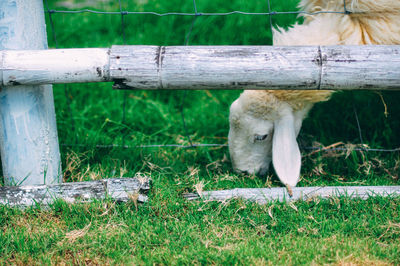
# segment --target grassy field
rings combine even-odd
[[[92,84],[56,85],[54,89],[58,128],[65,182],[93,180],[109,177],[133,177],[138,171],[148,175],[154,180],[149,202],[136,208],[133,203],[121,204],[106,201],[83,205],[69,205],[59,201],[48,209],[32,208],[23,211],[0,206],[0,264],[76,264],[80,265],[113,264],[300,264],[381,265],[400,264],[400,198],[376,198],[365,201],[348,199],[344,197],[287,204],[274,202],[261,206],[237,200],[223,203],[186,202],[182,197],[183,192],[194,192],[196,187],[212,190],[240,187],[262,187],[281,186],[272,170],[266,177],[237,175],[232,171],[227,147],[182,149],[174,148],[97,148],[98,144],[113,144],[134,146],[152,144],[189,144],[187,133],[194,143],[227,143],[229,105],[241,91],[112,91],[112,83]],[[328,103],[317,104],[304,124],[299,140],[303,147],[335,144],[342,142],[347,151],[315,152],[303,150],[302,179],[298,186],[337,185],[399,185],[400,153],[360,152],[353,149],[362,143],[375,148],[400,148],[400,92],[338,92]],[[121,15],[89,14],[64,14],[56,13],[52,15],[53,28],[47,15],[49,46],[53,48],[107,47],[118,44],[174,45],[258,45],[271,44],[270,16],[231,15],[227,16],[183,16],[125,15],[121,26]],[[197,0],[197,11],[202,12],[225,12],[235,10],[251,12],[268,12],[267,1],[249,1]],[[193,1],[121,0],[123,9],[131,11],[182,12],[193,12]],[[49,8],[60,9],[90,8],[97,10],[119,11],[118,1],[73,1],[49,0]],[[270,0],[273,11],[295,11],[297,0],[284,1]],[[278,15],[271,18],[273,24],[285,27],[296,21],[296,15]],[[185,116],[187,134],[182,122],[182,111]]]

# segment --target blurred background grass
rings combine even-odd
[[[111,89],[112,83],[55,85],[54,90],[59,137],[62,148],[63,163],[66,181],[73,181],[76,174],[82,179],[93,179],[97,170],[102,177],[110,177],[118,175],[133,175],[136,171],[155,172],[154,166],[173,169],[174,175],[184,175],[190,169],[198,169],[198,178],[207,180],[211,176],[218,181],[218,175],[225,174],[235,176],[230,166],[227,148],[205,148],[187,149],[165,148],[108,149],[95,147],[99,144],[113,144],[134,146],[152,144],[189,144],[186,133],[194,143],[226,143],[229,128],[228,121],[229,104],[242,92],[237,91],[116,91]],[[303,181],[298,185],[351,183],[370,184],[397,184],[398,180],[400,160],[399,153],[383,153],[350,151],[360,143],[376,148],[395,148],[400,146],[400,92],[337,92],[329,102],[317,104],[304,124],[299,140],[302,146],[328,145],[340,142],[347,144],[348,152],[322,152],[303,157]],[[268,15],[192,16],[171,15],[162,17],[149,14],[131,14],[127,15],[82,13],[76,14],[52,13],[46,15],[49,44],[51,48],[107,47],[124,44],[137,45],[271,45],[271,20],[273,26],[287,27],[296,21],[296,15],[273,15],[271,19]],[[176,12],[194,13],[193,1],[162,1],[148,0],[126,1],[70,1],[48,0],[49,9],[64,10],[91,9],[101,11]],[[268,12],[268,1],[244,1],[203,0],[195,2],[198,13],[239,11],[250,12]],[[211,188],[231,186],[262,186],[277,182],[272,170],[269,176],[258,179],[251,178],[239,183],[212,182]],[[297,1],[284,1],[270,0],[272,11],[296,11]],[[181,113],[184,112],[188,133],[184,129]],[[303,150],[304,156],[311,151]],[[359,121],[360,131],[357,124],[357,117]],[[386,106],[389,114],[385,115]]]

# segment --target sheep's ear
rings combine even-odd
[[[288,112],[288,113],[278,120],[274,122],[274,130],[273,141],[272,156],[274,168],[279,178],[283,184],[288,185],[294,187],[298,183],[300,175],[301,161],[301,156],[299,148],[296,139],[295,126],[293,114]]]

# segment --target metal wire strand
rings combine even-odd
[[[272,16],[271,5],[270,0],[267,0],[268,9],[269,17],[270,28],[271,32],[271,37],[273,32],[273,27]]]
[[[48,0],[45,0],[46,11],[48,14],[50,24],[51,28],[52,35],[54,43],[55,43],[55,47],[58,48],[58,44],[56,35],[55,30],[54,22],[52,16],[53,12],[50,12],[49,7]]]
[[[192,140],[188,131],[188,130],[185,118],[184,105],[185,100],[187,96],[187,90],[185,90],[183,94],[183,95],[180,108],[181,115],[183,128],[184,129],[184,133],[190,145],[190,147],[194,147]],[[186,46],[190,43],[189,42],[194,25],[197,18],[197,16],[195,16],[192,21],[189,31],[185,38],[185,44]],[[197,1],[193,0],[193,7],[196,14],[197,14],[197,7],[196,2]]]
[[[353,109],[357,125],[359,136],[359,138],[362,144],[364,143],[362,135],[362,132],[358,116],[356,108],[354,104],[353,105]]]
[[[258,15],[262,16],[269,15],[276,15],[299,14],[307,15],[328,14],[349,14],[351,11],[318,11],[314,12],[298,11],[282,11],[260,12],[245,12],[237,10],[236,11],[224,12],[216,12],[204,13],[200,12],[194,13],[174,12],[158,13],[159,12],[146,11],[142,12],[138,11],[124,11],[124,15],[153,15],[162,17],[165,16],[226,16],[238,14],[243,15]],[[54,9],[46,11],[53,13],[69,13],[73,14],[86,13],[102,14],[111,15],[120,15],[122,12],[110,11],[99,11],[90,9],[72,10],[59,10]],[[362,12],[356,13],[361,14]]]
[[[118,0],[120,12],[121,18],[121,34],[124,46],[126,43],[126,39],[125,28],[124,17],[126,14],[126,13],[124,10],[123,12],[121,0]]]
[[[48,13],[53,38],[56,48],[59,48],[53,19],[53,15],[57,13],[72,14],[89,13],[111,15],[121,15],[121,36],[124,44],[126,44],[126,24],[124,19],[126,15],[152,15],[161,17],[168,16],[193,16],[192,22],[184,42],[188,46],[196,20],[200,16],[219,16],[242,15],[248,15],[269,16],[269,22],[272,33],[273,25],[272,16],[277,15],[285,15],[289,14],[306,15],[331,14],[351,14],[352,12],[347,9],[346,2],[347,1],[343,0],[343,11],[318,11],[314,12],[298,11],[279,11],[281,12],[272,11],[270,0],[267,1],[268,12],[249,12],[237,11],[225,12],[205,13],[199,12],[196,4],[196,0],[193,0],[193,13],[177,12],[164,12],[166,13],[150,12],[123,11],[121,0],[118,0],[119,7],[119,11],[105,11],[89,9],[69,10],[58,10],[49,8],[48,0],[45,0],[46,9],[45,12]],[[62,146],[73,147],[93,147],[105,149],[120,148],[128,149],[163,148],[180,148],[184,149],[202,147],[218,148],[227,147],[227,144],[197,144],[193,142],[188,132],[184,111],[184,103],[187,96],[187,91],[185,91],[182,100],[180,108],[182,119],[183,129],[190,145],[172,144],[161,144],[139,145],[135,146],[125,145],[124,139],[122,145],[117,144],[103,145],[71,144],[61,144]],[[327,149],[323,147],[301,147],[301,149],[325,152],[334,151],[343,151],[378,152],[386,152],[391,153],[396,152],[400,152],[400,147],[391,149],[371,148],[356,148],[336,147]],[[361,143],[364,143],[361,133],[360,125],[356,109],[354,108],[355,116],[360,136]],[[126,91],[124,97],[122,123],[124,123],[126,118]],[[71,115],[71,125],[74,129],[74,122],[69,100],[68,103],[69,112]],[[66,94],[67,98],[69,99],[68,95]]]
[[[125,26],[125,22],[124,17],[126,14],[126,12],[124,10],[123,12],[121,0],[118,0],[120,13],[121,17],[121,35],[123,42],[124,45],[128,44],[127,43],[126,39]],[[126,122],[126,114],[127,96],[128,95],[127,91],[124,91],[123,94],[123,106],[122,119],[121,123],[124,125]],[[126,136],[124,133],[122,136],[122,142],[124,146],[125,144]]]
[[[204,144],[198,143],[193,143],[189,145],[173,144],[161,144],[139,145],[124,145],[114,144],[104,145],[100,144],[96,145],[76,144],[63,143],[62,146],[69,147],[92,147],[104,149],[120,148],[125,149],[136,149],[141,148],[139,149],[154,148],[182,148],[180,149],[195,148],[205,147],[214,148],[219,148],[228,147],[228,144],[218,144],[208,143]],[[354,148],[338,147],[334,148],[314,147],[304,146],[299,149],[305,150],[309,150],[322,152],[339,151],[353,151],[368,152],[372,152],[393,153],[400,152],[400,147],[398,148],[387,149],[383,148]]]
[[[69,92],[70,92],[68,84],[64,84],[64,92],[66,99],[67,103],[67,107],[70,120],[71,130],[72,132],[76,132],[75,122],[72,112],[71,104],[71,100],[69,96]],[[51,30],[53,39],[56,49],[59,48],[58,42],[57,40],[57,36],[54,23],[52,16],[53,12],[49,12],[49,7],[48,0],[45,0],[45,4],[48,15]],[[77,140],[77,134],[75,133],[73,138],[75,143]]]

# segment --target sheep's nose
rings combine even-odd
[[[266,175],[268,171],[268,167],[263,167],[265,168],[261,167],[257,172],[256,174],[260,176],[262,176]]]
[[[258,168],[250,170],[248,169],[244,170],[237,168],[235,168],[235,170],[237,173],[251,175],[257,175],[262,176],[266,174],[268,170],[269,169],[265,168],[259,167],[261,168]]]
[[[248,171],[247,170],[243,170],[238,168],[234,168],[234,171],[240,174],[248,174]]]

